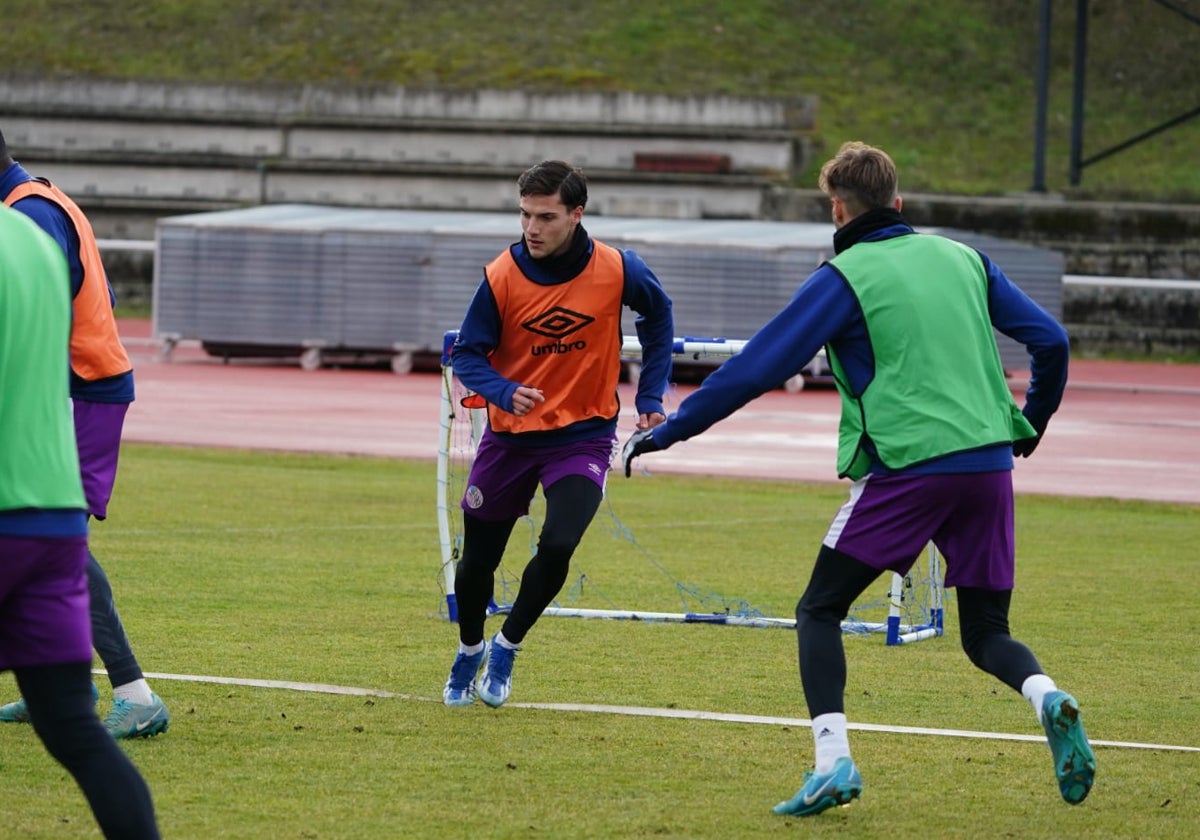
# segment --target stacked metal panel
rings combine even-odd
[[[489,260],[521,236],[517,214],[398,211],[284,204],[167,218],[158,221],[154,292],[155,335],[273,351],[305,347],[390,352],[398,348],[437,352],[445,330],[457,328]],[[593,236],[613,246],[634,249],[655,272],[674,301],[677,335],[747,338],[786,303],[807,274],[832,254],[832,225],[754,221],[668,220],[588,215],[584,223]],[[1061,317],[1063,259],[1058,253],[968,232],[936,230],[986,252],[1045,309]],[[1003,338],[1001,355],[1010,371],[1027,368],[1022,348]],[[632,333],[632,313],[627,313],[626,333]]]

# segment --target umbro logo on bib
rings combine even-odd
[[[560,340],[567,336],[592,323],[596,318],[559,307],[554,307],[527,321],[522,324],[523,328],[529,331],[545,337]]]

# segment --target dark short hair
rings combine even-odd
[[[564,205],[569,209],[587,206],[587,181],[582,171],[561,160],[548,160],[537,164],[524,171],[518,179],[517,183],[520,196],[539,195],[549,196],[558,195]]]
[[[4,137],[2,132],[0,132],[0,158],[7,158],[9,155],[9,151]]]

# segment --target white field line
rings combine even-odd
[[[676,709],[618,706],[594,704],[507,703],[512,708],[567,712],[575,712],[781,726],[810,727],[812,722],[807,719]],[[323,694],[374,697],[433,703],[438,699],[368,688],[315,683],[162,673],[145,673],[145,678],[284,690]],[[847,727],[852,730],[885,733],[1044,743],[1045,736],[919,727],[856,723],[850,722]],[[1200,746],[1171,745],[1089,739],[1091,746],[1200,753]],[[93,674],[106,674],[105,669],[94,669]]]

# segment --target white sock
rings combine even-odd
[[[473,645],[465,645],[460,640],[459,648],[459,652],[465,655],[473,655],[479,653],[484,649],[485,645],[482,641]]]
[[[113,692],[114,698],[124,699],[128,702],[144,705],[150,705],[153,701],[151,690],[146,680],[142,678],[129,683],[114,687]]]
[[[504,635],[502,631],[496,634],[495,638],[495,642],[500,645],[500,646],[510,650],[519,650],[520,646],[509,641]]]
[[[1022,684],[1021,693],[1032,705],[1040,722],[1042,717],[1042,709],[1045,696],[1049,693],[1057,689],[1056,685],[1050,677],[1044,674],[1036,674],[1027,678]]]
[[[847,729],[847,719],[845,713],[826,713],[813,718],[812,724],[815,746],[815,771],[819,773],[829,772],[838,757],[850,757]]]

